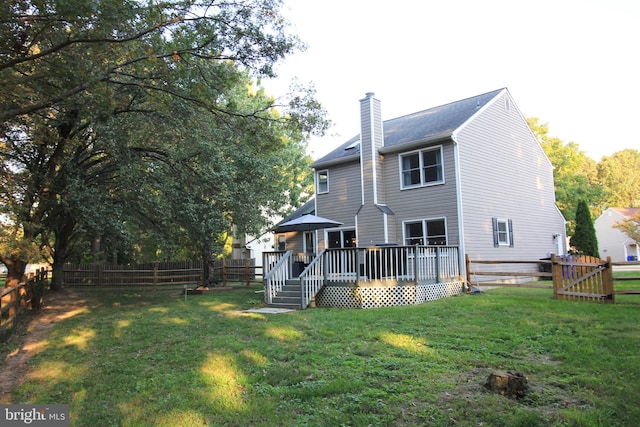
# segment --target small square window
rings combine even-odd
[[[323,171],[318,171],[316,176],[317,190],[316,190],[318,194],[327,193],[329,192],[329,185],[328,170],[321,170]]]

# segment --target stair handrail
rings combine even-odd
[[[307,308],[309,304],[323,287],[325,282],[324,267],[324,256],[327,249],[323,249],[316,257],[312,259],[307,267],[299,275],[301,290],[301,308],[303,309]]]
[[[282,288],[291,275],[291,260],[293,253],[292,249],[284,253],[283,255],[265,275],[263,279],[265,288],[265,301],[268,305],[272,303],[272,299]]]

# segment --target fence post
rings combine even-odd
[[[470,259],[468,254],[465,254],[465,265],[466,285],[467,292],[471,292],[471,281],[470,264]]]
[[[550,256],[552,275],[553,289],[553,293],[554,299],[558,299],[558,290],[562,288],[562,267],[557,263],[555,254],[552,253]]]
[[[250,274],[249,261],[245,261],[245,269],[246,285],[247,289],[250,285]]]
[[[615,293],[614,282],[612,261],[609,255],[606,260],[605,271],[604,269],[602,277],[604,285],[604,293],[610,295],[611,295],[611,300],[606,302],[615,303]]]
[[[223,268],[223,284],[226,288],[227,284],[227,267],[226,260],[223,260],[222,264]]]
[[[158,268],[157,264],[154,264],[153,267],[152,278],[153,286],[156,287],[158,283]]]
[[[9,319],[14,319],[17,315],[17,307],[19,299],[19,295],[18,291],[19,287],[19,284],[13,288],[9,294],[9,309],[8,311],[9,315]]]

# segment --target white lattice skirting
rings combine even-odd
[[[443,298],[462,294],[464,290],[464,282],[459,281],[445,283],[429,284],[406,284],[394,286],[372,286],[362,285],[358,286],[332,285],[325,285],[316,297],[316,306],[352,308],[375,308],[418,304]]]

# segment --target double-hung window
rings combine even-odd
[[[421,245],[447,245],[446,221],[445,218],[435,218],[416,221],[406,222],[404,225],[404,244],[408,246]]]
[[[505,246],[514,247],[513,234],[513,225],[512,220],[506,219],[492,218],[493,227],[494,247]]]
[[[442,156],[442,146],[426,149],[400,155],[401,183],[402,188],[410,188],[443,183],[444,179]]]
[[[329,175],[328,170],[321,170],[316,173],[316,186],[317,186],[316,190],[318,194],[327,193],[329,192]]]

